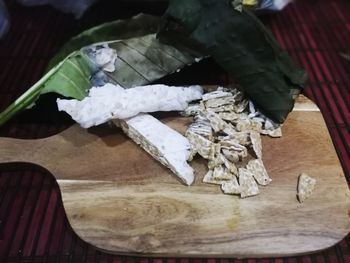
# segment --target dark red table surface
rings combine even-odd
[[[336,245],[323,251],[304,256],[266,259],[233,259],[141,258],[106,254],[97,250],[77,237],[69,225],[63,208],[59,189],[52,175],[31,164],[0,165],[0,262],[163,262],[173,263],[262,262],[297,262],[350,262],[350,239],[349,235]],[[270,27],[280,44],[288,50],[293,58],[306,68],[309,78],[304,92],[317,103],[323,114],[348,181],[350,183],[350,62],[343,58],[340,54],[350,54],[350,0],[298,0],[282,12],[263,18],[264,22]],[[40,78],[48,61],[69,38],[83,30],[106,21],[129,17],[140,12],[161,14],[166,7],[164,2],[152,3],[142,3],[123,1],[101,1],[86,13],[82,19],[78,21],[49,7],[41,7],[25,8],[10,0],[6,2],[9,10],[12,24],[11,30],[4,40],[0,42],[0,110],[2,110]],[[72,123],[67,116],[56,111],[54,102],[55,96],[49,95],[43,97],[37,107],[18,116],[0,129],[0,136],[23,138],[37,138],[49,136],[67,128]],[[207,60],[176,75],[163,79],[162,82],[174,84],[200,83],[205,84],[223,84],[227,82],[227,77],[213,61]]]

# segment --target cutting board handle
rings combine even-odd
[[[18,139],[14,138],[10,138],[0,137],[0,163],[21,162],[35,162],[36,160],[35,156],[37,151],[40,151],[36,145],[33,140]],[[40,139],[35,141],[40,141]]]

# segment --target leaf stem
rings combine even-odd
[[[52,75],[54,73],[59,69],[63,62],[61,62],[61,63],[52,69],[47,73],[36,83],[29,89],[24,93],[17,99],[12,103],[3,111],[0,114],[0,127],[3,125],[16,114],[20,112],[28,107],[33,103],[35,102],[35,100],[40,93],[43,87],[42,86]]]

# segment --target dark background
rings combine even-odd
[[[58,187],[52,175],[33,165],[25,164],[18,164],[9,166],[0,165],[0,262],[152,262],[183,263],[256,262],[350,262],[350,239],[349,235],[337,245],[321,252],[305,256],[284,258],[239,260],[235,259],[199,259],[141,258],[109,255],[98,251],[77,237],[68,224],[64,211]],[[269,26],[281,45],[287,49],[295,60],[305,67],[309,75],[309,79],[305,88],[305,94],[315,101],[322,111],[348,181],[350,181],[350,61],[343,58],[341,54],[350,54],[350,0],[298,0],[282,12],[264,17],[263,21]],[[127,18],[140,12],[155,14],[162,14],[166,7],[165,1],[154,1],[150,3],[138,1],[99,1],[79,20],[75,20],[72,15],[63,14],[50,7],[22,7],[12,0],[6,2],[11,18],[11,28],[4,40],[0,41],[0,112],[41,77],[49,60],[69,38],[92,26],[111,20]],[[0,128],[0,136],[23,138],[40,138],[55,134],[65,129],[72,123],[66,115],[57,112],[53,95],[45,95],[35,108],[18,116]],[[228,76],[210,59],[161,80],[170,84],[224,84],[228,82]]]

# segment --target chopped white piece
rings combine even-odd
[[[246,168],[253,173],[253,175],[258,184],[263,185],[267,185],[272,181],[270,177],[269,177],[265,167],[261,159],[255,159],[249,161]]]
[[[220,140],[223,142],[228,142],[233,141],[237,142],[242,145],[244,146],[248,146],[250,144],[249,133],[250,132],[240,132],[234,131],[228,134],[228,135],[223,137],[219,137],[219,141]]]
[[[189,159],[191,145],[188,139],[150,115],[146,114],[138,114],[140,115],[124,120],[120,121],[120,125],[125,133],[137,144],[140,146],[153,157],[174,172],[185,184],[189,185],[193,183],[194,179],[194,173],[192,167],[187,163],[188,157]]]
[[[225,180],[215,179],[213,176],[213,170],[209,170],[204,177],[203,180],[204,183],[213,184],[221,185],[221,184],[226,181]]]
[[[223,120],[230,121],[238,120],[239,118],[239,114],[238,114],[234,112],[228,112],[224,111],[226,112],[218,112],[219,117],[223,119]]]
[[[199,114],[194,117],[194,122],[188,127],[188,131],[190,131],[197,134],[202,136],[211,141],[213,140],[213,131],[210,124],[209,120],[200,114]]]
[[[266,117],[265,118],[264,129],[267,130],[273,130],[279,127],[280,125],[274,122],[270,119]]]
[[[241,198],[243,198],[256,195],[260,193],[259,192],[258,186],[254,178],[252,173],[248,170],[244,168],[239,168],[239,182],[241,189]]]
[[[235,164],[233,163],[235,162],[231,162],[228,158],[226,158],[224,154],[220,154],[220,158],[222,159],[223,163],[229,172],[233,175],[238,175],[238,170]]]
[[[203,158],[208,159],[211,152],[211,148],[213,143],[209,140],[200,135],[193,132],[194,131],[187,130],[185,135],[190,143],[193,150],[194,151],[199,153]]]
[[[224,97],[232,96],[232,93],[223,91],[218,89],[218,90],[204,94],[202,98],[203,101],[208,101],[206,100],[212,99]]]
[[[263,128],[261,132],[263,134],[268,135],[273,138],[280,137],[282,136],[281,126],[283,125],[274,122],[270,119],[265,116],[261,113],[259,113],[259,118],[264,119],[263,124]]]
[[[193,105],[189,105],[182,113],[183,116],[191,116],[196,115],[199,111],[205,109],[199,104],[195,104]]]
[[[280,127],[277,128],[273,130],[269,130],[267,133],[269,136],[275,138],[282,137],[282,131]]]
[[[221,157],[221,152],[220,154],[221,146],[219,143],[213,143],[211,147],[211,151],[208,160],[208,168],[210,169],[214,169],[214,168],[222,165],[223,164],[223,160]]]
[[[234,111],[237,113],[241,113],[247,108],[248,102],[247,100],[241,100],[243,101],[239,101],[239,102],[236,106],[235,104]]]
[[[233,135],[237,132],[233,126],[228,126],[224,128],[223,133],[224,133],[228,135]]]
[[[230,171],[221,165],[222,166],[215,167],[213,173],[213,178],[217,180],[229,180],[235,177]]]
[[[238,156],[239,156],[242,158],[246,157],[248,156],[248,152],[247,148],[243,145],[242,145],[236,140],[231,140],[227,141],[222,141],[221,144],[221,148],[224,149],[228,149],[228,150],[237,152]]]
[[[215,132],[218,132],[225,129],[225,127],[228,127],[228,124],[219,117],[219,115],[212,111],[208,109],[204,111],[203,112],[204,116],[209,120],[211,126]]]
[[[220,165],[220,166],[215,167],[213,170],[213,178],[223,180],[227,180],[227,179],[224,172],[225,172],[225,171],[224,167]]]
[[[194,117],[194,122],[208,126],[210,126],[210,122],[204,114],[203,111],[199,111],[197,115],[195,116]]]
[[[236,102],[237,100],[237,102],[245,100],[247,103],[247,99],[246,101],[244,93],[240,91],[236,88],[231,88],[230,90],[232,93],[235,99]]]
[[[309,198],[314,190],[316,184],[316,180],[305,173],[302,173],[299,177],[297,191],[297,197],[300,203],[304,202],[307,198]]]
[[[238,120],[236,125],[236,129],[239,131],[245,131],[250,129],[250,120],[247,118],[248,119],[242,118]]]
[[[98,44],[94,45],[91,45],[85,48],[85,52],[91,60],[98,68],[103,70],[107,72],[111,72],[115,71],[115,63],[117,58],[117,54],[115,49],[109,48],[108,44]]]
[[[266,122],[265,121],[265,119],[261,117],[256,117],[256,116],[252,118],[252,120],[262,123]]]
[[[236,128],[239,131],[244,131],[251,130],[259,132],[263,131],[262,130],[262,123],[258,121],[252,120],[254,119],[245,118],[241,118],[237,121]]]
[[[199,124],[193,124],[195,125],[191,125],[188,129],[193,132],[204,137],[209,140],[212,140],[213,138],[212,128],[210,126],[206,126]]]
[[[115,62],[117,58],[117,54],[115,49],[109,48],[107,44],[106,46],[100,49],[97,49],[95,52],[95,63],[103,69],[104,71],[111,72],[115,71]]]
[[[251,119],[251,123],[250,130],[252,130],[260,133],[262,130],[262,123],[254,119]]]
[[[209,158],[208,161],[208,168],[211,169],[215,169],[213,168],[218,167],[222,165],[223,164],[223,160],[220,155],[221,154],[218,154],[213,157],[214,158]]]
[[[226,194],[239,194],[241,193],[241,189],[240,185],[239,185],[236,177],[234,177],[230,180],[225,182],[222,182],[221,187],[222,191]]]
[[[156,85],[142,86],[126,89],[109,83],[101,87],[94,87],[90,89],[89,96],[80,101],[76,100],[57,100],[58,108],[61,111],[66,111],[77,122],[83,127],[86,128],[104,123],[112,119],[125,119],[136,115],[140,113],[162,111],[182,111],[187,108],[190,101],[196,100],[202,98],[202,89],[200,86],[180,87],[174,87],[163,85]]]
[[[233,163],[237,163],[238,162],[240,158],[238,152],[223,148],[222,151],[223,154],[225,158],[229,160],[229,161]]]
[[[256,112],[256,110],[253,102],[249,100],[249,115],[257,113]]]
[[[218,113],[223,112],[233,112],[234,110],[234,105],[228,104],[230,105],[223,105],[219,107],[214,107],[208,108],[214,112]]]
[[[235,98],[230,94],[231,96],[226,97],[218,98],[209,99],[205,101],[204,102],[206,108],[214,108],[219,107],[225,105],[229,105],[235,103]]]
[[[250,138],[252,145],[254,151],[258,159],[262,159],[262,144],[261,137],[259,133],[254,131],[251,131],[250,134]]]

